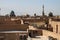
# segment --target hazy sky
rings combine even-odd
[[[60,0],[0,0],[0,6],[1,10],[0,11],[0,15],[3,15],[8,14],[12,11],[10,10],[14,10],[16,15],[23,15],[28,14],[33,15],[35,12],[37,15],[41,15],[42,13],[42,6],[44,3],[45,10],[45,14],[48,14],[50,11],[53,12],[54,15],[60,15],[59,12],[60,14]]]

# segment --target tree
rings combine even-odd
[[[53,17],[53,13],[51,11],[49,14],[49,17]]]
[[[36,17],[36,13],[34,13],[35,18]]]
[[[26,17],[29,17],[31,15],[27,14],[26,13]]]
[[[10,17],[15,17],[16,16],[14,11],[12,10],[10,14]]]

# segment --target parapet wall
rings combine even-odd
[[[57,40],[60,40],[60,34],[55,33],[50,31],[44,30],[43,31],[43,36],[48,36],[46,37],[50,36],[54,38],[57,38]]]

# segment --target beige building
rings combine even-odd
[[[55,34],[53,32],[55,32],[55,33],[60,33],[59,27],[60,25],[59,24],[60,24],[60,21],[59,20],[57,21],[56,19],[52,19],[53,20],[49,19],[49,24],[51,24],[52,27],[53,27],[53,32],[48,31],[47,30],[45,31],[44,29],[39,29],[37,27],[35,27],[37,24],[39,27],[40,25],[45,25],[45,20],[44,20],[45,18],[44,19],[40,19],[40,18],[32,18],[32,19],[31,18],[25,18],[24,20],[23,18],[20,19],[20,18],[7,18],[5,19],[5,18],[0,18],[0,19],[2,19],[2,20],[0,20],[0,40],[27,40],[29,35],[30,36],[32,40],[37,40],[38,39],[39,40],[40,39],[40,40],[44,40],[44,38],[45,38],[45,40],[50,40],[48,39],[48,36],[50,36],[50,35],[53,37],[55,36],[55,38],[57,38],[57,35],[55,36]],[[30,24],[29,26],[28,24]],[[52,35],[53,33],[54,35]],[[43,37],[44,35],[45,37]],[[50,34],[50,33],[52,33]],[[35,25],[35,26],[34,26]],[[50,28],[51,29],[51,28]],[[60,37],[60,36],[59,36]],[[42,37],[42,38],[41,38]],[[41,39],[40,38],[41,38]]]
[[[4,32],[0,32],[0,40],[27,40],[28,35],[27,31],[2,31]]]
[[[56,18],[51,18],[53,19],[49,19],[49,25],[50,23],[53,28],[53,32],[58,33],[60,34],[60,19]]]
[[[20,20],[12,19],[14,20],[9,19],[11,18],[7,19],[2,18],[0,21],[0,40],[27,40],[28,34],[28,30],[27,32],[28,26],[27,24],[21,24],[21,21]]]

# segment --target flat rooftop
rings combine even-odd
[[[0,31],[0,33],[27,33],[27,31]]]

